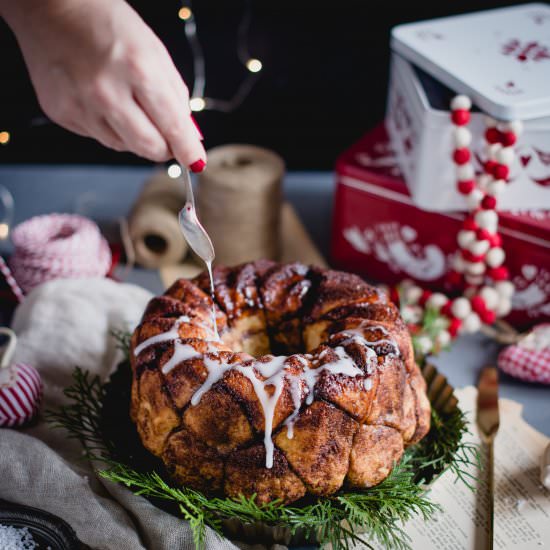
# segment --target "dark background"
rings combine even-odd
[[[403,2],[364,0],[340,0],[333,2],[316,2],[293,0],[251,0],[252,17],[248,45],[251,55],[262,60],[264,67],[259,80],[240,108],[230,114],[205,111],[195,114],[209,147],[230,142],[247,142],[274,149],[284,157],[290,170],[331,169],[338,154],[384,117],[387,89],[390,31],[393,26],[401,23],[522,3],[517,1]],[[89,139],[81,138],[44,121],[15,40],[9,29],[0,18],[0,57],[1,61],[0,112],[0,130],[10,130],[12,137],[10,144],[0,147],[0,163],[56,163],[143,164],[147,162],[132,155],[112,152]],[[207,86],[206,93],[210,97],[230,98],[247,73],[236,57],[237,31],[247,0],[197,0],[193,4],[200,40],[206,55]],[[190,88],[193,76],[190,50],[177,12],[181,4],[174,0],[136,0],[131,3],[165,43]]]

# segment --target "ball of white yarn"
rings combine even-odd
[[[451,309],[452,314],[459,319],[465,319],[471,311],[471,305],[468,299],[463,297],[459,297],[452,302]]]
[[[469,230],[459,230],[457,237],[457,241],[460,247],[464,249],[468,247],[470,243],[476,240],[476,232]]]
[[[469,129],[463,126],[458,126],[454,128],[454,140],[456,148],[461,148],[468,147],[471,143],[472,139],[472,135]]]
[[[466,200],[467,204],[470,209],[475,209],[479,207],[480,203],[483,198],[484,194],[481,189],[474,189],[467,195]]]
[[[426,306],[438,310],[442,307],[447,303],[448,299],[445,295],[436,292],[429,296],[426,302]]]
[[[493,210],[480,210],[475,214],[474,218],[476,223],[482,228],[487,229],[490,233],[494,233],[496,230],[498,222],[498,217],[497,213]]]
[[[416,346],[415,346],[417,351],[422,354],[426,354],[433,350],[433,343],[429,336],[425,335],[421,335],[423,336],[418,337],[415,342]]]
[[[493,196],[497,196],[502,193],[505,189],[507,184],[506,184],[505,180],[499,179],[500,180],[495,180],[490,182],[487,186],[486,190],[489,195]]]
[[[473,333],[479,330],[481,326],[481,321],[477,313],[471,312],[464,320],[462,326],[463,331],[469,333]]]
[[[474,179],[475,175],[475,171],[473,166],[470,162],[465,164],[456,166],[456,172],[457,180],[462,181],[470,180]]]
[[[496,313],[499,317],[503,317],[509,314],[512,308],[512,303],[510,299],[505,297],[500,297],[496,309]]]
[[[423,291],[421,288],[415,285],[411,285],[406,287],[403,292],[405,303],[410,304],[416,304],[419,300],[422,295]]]
[[[511,298],[514,293],[515,288],[512,282],[508,281],[499,281],[495,284],[495,288],[499,295],[504,297]]]
[[[515,157],[515,155],[513,147],[503,147],[497,152],[496,157],[497,162],[504,165],[509,166],[511,165]]]
[[[468,248],[472,254],[477,255],[482,255],[486,253],[490,247],[490,243],[486,240],[474,240],[473,242],[469,243]]]
[[[483,274],[486,270],[486,265],[482,262],[469,262],[467,265],[466,269],[469,274],[474,275],[479,275]]]
[[[500,299],[499,293],[492,287],[485,286],[481,289],[479,293],[485,302],[488,309],[495,310]]]
[[[505,257],[505,253],[503,249],[499,247],[496,247],[489,250],[486,255],[485,260],[487,264],[491,267],[499,267],[504,261]]]
[[[464,95],[456,95],[451,102],[451,110],[467,110],[471,109],[472,104],[470,98]]]
[[[437,336],[436,338],[436,342],[437,342],[439,346],[443,347],[448,346],[451,340],[451,337],[450,333],[446,330],[442,330]]]

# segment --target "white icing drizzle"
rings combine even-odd
[[[238,371],[250,380],[263,411],[265,424],[264,429],[264,443],[266,454],[266,468],[273,468],[274,447],[272,436],[275,408],[284,388],[285,380],[288,381],[294,409],[284,423],[287,428],[287,438],[292,439],[294,435],[294,424],[300,412],[302,401],[302,390],[305,385],[306,397],[305,403],[309,405],[313,402],[315,386],[320,375],[326,371],[334,375],[341,375],[352,378],[365,376],[365,372],[356,366],[354,361],[346,352],[343,346],[352,342],[364,346],[368,359],[376,359],[377,355],[370,346],[388,342],[399,353],[396,343],[390,339],[382,339],[372,343],[366,340],[362,331],[358,328],[346,330],[334,335],[348,337],[339,345],[331,350],[337,355],[336,359],[315,367],[329,352],[331,348],[325,348],[315,357],[309,354],[292,356],[303,365],[303,369],[296,373],[286,368],[289,364],[287,356],[273,356],[268,359],[264,357],[261,361],[255,361],[248,365],[226,363],[218,356],[213,358],[198,352],[191,345],[182,343],[178,334],[179,323],[191,321],[187,316],[181,316],[169,331],[149,338],[134,349],[135,356],[149,346],[174,339],[174,350],[171,358],[161,369],[165,375],[181,362],[198,357],[202,357],[204,365],[208,373],[207,377],[191,398],[191,405],[196,407],[203,395],[231,369]],[[363,380],[363,386],[367,392],[372,388],[372,380],[368,377]],[[220,350],[210,343],[207,351],[212,354]],[[370,327],[379,330],[388,335],[384,327]],[[367,373],[373,373],[370,363],[367,367]]]
[[[214,282],[212,270],[212,261],[205,261],[205,262],[209,276],[212,302],[212,310],[211,314],[212,318],[213,331],[217,340],[220,341],[220,337],[218,332],[216,318],[216,314],[214,296],[215,295]]]

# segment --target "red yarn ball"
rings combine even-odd
[[[496,314],[494,311],[487,309],[483,310],[485,311],[479,312],[480,319],[486,324],[490,325],[494,323],[496,319]]]
[[[478,228],[476,232],[476,236],[477,240],[487,240],[490,242],[491,235],[489,231],[487,229],[483,228]]]
[[[462,324],[461,320],[455,317],[453,317],[450,321],[450,323],[447,329],[450,334],[452,337],[456,337],[460,328]]]
[[[451,308],[452,306],[452,302],[450,299],[449,301],[441,307],[440,311],[441,315],[451,318],[452,316]]]
[[[470,300],[471,305],[473,310],[481,316],[482,313],[487,310],[487,307],[484,299],[479,295],[474,295]]]
[[[489,127],[485,132],[485,137],[486,141],[490,144],[493,144],[499,142],[501,138],[501,134],[497,128],[495,127]]]
[[[449,271],[446,276],[446,281],[449,286],[453,288],[458,287],[462,282],[462,274],[458,272],[453,270],[454,271]]]
[[[483,261],[485,256],[484,254],[482,255],[476,255],[474,254],[470,251],[466,249],[462,249],[461,252],[463,258],[467,261],[474,263],[478,263]]]
[[[459,165],[461,165],[465,164],[470,160],[471,156],[470,150],[468,148],[464,147],[465,148],[459,148],[454,150],[453,157],[454,162]]]
[[[500,267],[491,268],[487,271],[487,275],[495,281],[509,280],[509,273],[508,269],[504,266],[498,266]]]
[[[486,195],[483,199],[481,203],[481,207],[484,209],[489,210],[495,209],[497,204],[497,201],[495,197],[490,195]]]
[[[517,140],[517,138],[516,134],[512,131],[509,131],[501,133],[501,142],[504,147],[511,146],[515,144]]]
[[[473,217],[467,217],[463,222],[463,228],[466,230],[476,231],[478,228],[478,226]]]
[[[500,234],[496,233],[489,235],[488,240],[491,248],[498,247],[502,247],[502,238]]]
[[[465,109],[457,109],[452,111],[451,118],[454,124],[459,126],[466,125],[470,120],[470,112]]]
[[[509,167],[503,164],[497,164],[494,168],[492,173],[493,173],[494,178],[497,179],[507,180],[509,176],[510,172],[510,171]]]
[[[458,190],[461,194],[466,195],[470,194],[473,190],[475,187],[475,181],[473,180],[463,180],[458,182]]]

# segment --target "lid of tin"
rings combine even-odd
[[[550,5],[534,3],[400,25],[392,29],[391,48],[457,92],[468,95],[480,109],[495,118],[503,120],[542,118],[550,115]]]

